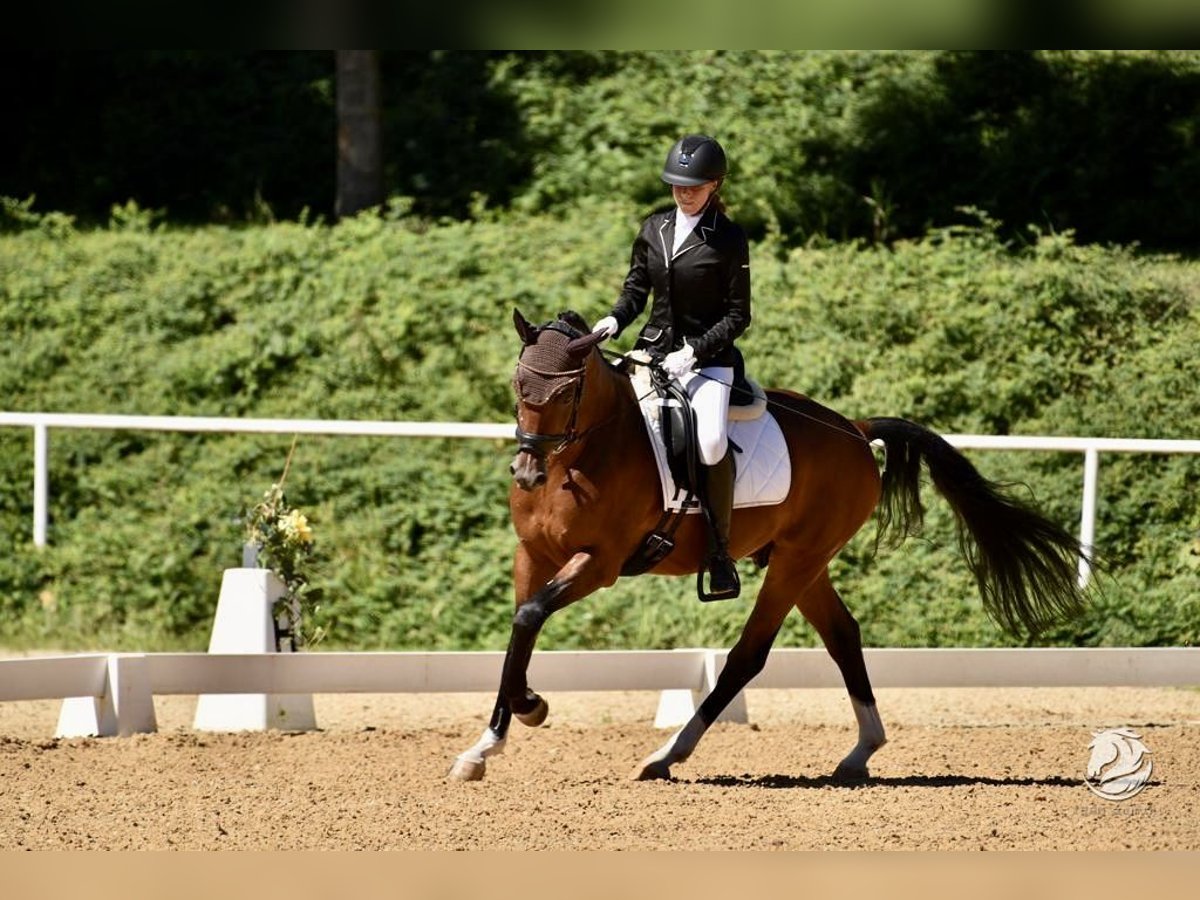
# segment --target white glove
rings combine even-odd
[[[606,338],[610,338],[618,332],[620,326],[618,320],[614,317],[610,315],[603,318],[598,321],[593,328],[593,333],[597,333],[604,332]]]
[[[667,355],[662,363],[664,368],[672,377],[679,378],[691,371],[695,365],[695,352],[692,346],[685,343],[682,348]]]

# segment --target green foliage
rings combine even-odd
[[[75,220],[73,216],[59,212],[39,213],[33,209],[36,197],[30,196],[23,200],[0,195],[0,232],[31,230],[38,230],[50,237],[68,237],[74,229]]]
[[[622,203],[581,202],[555,216],[483,211],[477,219],[436,223],[413,215],[407,202],[330,226],[287,221],[260,228],[176,230],[131,207],[106,230],[47,227],[37,217],[0,238],[0,394],[9,410],[357,419],[511,422],[514,304],[536,322],[573,307],[592,320],[607,311],[619,286],[638,214]],[[1200,431],[1194,344],[1198,315],[1196,263],[1074,243],[1071,234],[1028,233],[1024,242],[1007,245],[986,221],[888,245],[818,244],[790,249],[777,235],[754,245],[755,323],[742,343],[753,373],[764,383],[801,389],[849,416],[903,415],[948,432],[1189,437]],[[208,637],[223,568],[239,565],[243,536],[239,513],[278,477],[291,437],[53,429],[50,444],[51,523],[48,548],[30,546],[32,438],[26,429],[3,428],[0,436],[0,596],[0,641],[44,646],[202,649]],[[307,513],[319,535],[307,571],[325,599],[315,621],[331,646],[364,649],[503,649],[510,625],[512,535],[506,503],[511,442],[301,436],[288,477],[288,502]],[[1085,619],[1050,636],[1061,644],[1189,644],[1200,638],[1200,513],[1196,457],[1102,456],[1098,543],[1109,571]],[[869,526],[834,563],[835,580],[872,645],[994,645],[1008,640],[985,617],[956,546],[948,510],[928,487],[926,534],[873,558]],[[689,579],[632,578],[550,619],[540,647],[728,646],[739,632],[748,602],[700,606]],[[1071,528],[1078,519],[1082,461],[1066,453],[971,453],[987,476],[1028,486],[1046,511]],[[812,644],[812,629],[793,615],[780,636],[783,644]],[[762,575],[743,563],[748,598]]]
[[[756,320],[743,348],[765,382],[794,384],[850,416],[903,415],[947,433],[1192,437],[1200,430],[1194,339],[1200,320],[1195,263],[1075,244],[1070,235],[1036,235],[1018,251],[1001,244],[991,227],[947,229],[888,249],[840,245],[791,251],[756,267],[756,296]],[[1195,480],[1200,473],[1198,458],[1108,454],[1102,456],[1097,541],[1106,575],[1084,621],[1051,636],[1058,642],[1109,644],[1194,643],[1200,634],[1191,551],[1197,534]],[[957,554],[947,512],[928,487],[929,544],[914,540],[871,561],[867,542],[854,541],[841,558],[843,592],[863,623],[865,639],[879,644],[997,642],[1003,636],[980,623],[978,602]],[[1030,453],[970,454],[988,477],[1029,489],[1043,508],[1068,527],[1078,521],[1082,463],[1075,455]]]
[[[516,203],[533,210],[569,203],[577,194],[635,196],[647,204],[662,196],[656,166],[679,132],[702,131],[718,135],[732,154],[727,192],[740,219],[757,236],[779,231],[795,244],[816,235],[884,240],[920,236],[929,227],[959,223],[957,208],[970,205],[989,210],[1013,230],[1033,221],[1058,230],[1074,229],[1083,241],[1140,242],[1148,246],[1194,248],[1200,213],[1178,200],[1200,189],[1200,152],[1195,141],[1200,115],[1200,55],[1195,53],[929,52],[727,52],[697,51],[585,55],[582,67],[565,66],[576,54],[524,55],[501,63],[500,78],[520,104],[534,158],[532,182]]]

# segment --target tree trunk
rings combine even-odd
[[[382,141],[379,50],[338,50],[336,56],[337,152],[338,156],[335,213],[339,218],[382,203],[384,199],[382,165]]]

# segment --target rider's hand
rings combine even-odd
[[[593,333],[597,333],[604,332],[606,338],[610,338],[618,332],[620,326],[617,319],[612,316],[606,316],[598,321],[592,329]]]
[[[667,355],[663,361],[663,367],[672,377],[679,378],[691,371],[695,365],[695,352],[693,347],[685,343],[682,348]]]

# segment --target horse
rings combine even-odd
[[[1081,613],[1085,598],[1076,578],[1080,541],[1005,487],[985,479],[967,459],[935,432],[904,418],[885,417],[851,421],[801,393],[769,389],[767,396],[790,453],[791,485],[781,504],[734,509],[729,550],[734,559],[751,557],[767,571],[744,626],[716,682],[691,719],[634,769],[635,779],[671,779],[671,767],[688,759],[725,706],[762,670],[784,618],[794,607],[813,627],[842,674],[858,728],[857,743],[833,771],[836,780],[868,779],[868,760],[887,741],[864,660],[859,625],[830,580],[829,563],[875,512],[878,520],[877,542],[899,543],[920,529],[924,512],[919,493],[921,464],[956,516],[960,549],[975,577],[986,612],[999,626],[1013,635],[1036,634],[1050,624]],[[664,513],[658,471],[631,379],[598,348],[605,335],[591,333],[583,317],[568,311],[542,326],[534,326],[516,309],[512,320],[522,343],[514,376],[518,451],[511,464],[510,512],[518,541],[512,564],[516,608],[492,716],[479,741],[455,759],[448,777],[468,781],[484,778],[487,759],[503,751],[513,717],[534,728],[547,718],[548,703],[528,686],[527,671],[538,634],[549,616],[617,581],[624,565]],[[688,514],[675,535],[675,549],[648,572],[666,576],[695,575],[704,562],[708,544],[704,516]],[[881,475],[872,442],[883,445],[886,463]]]

